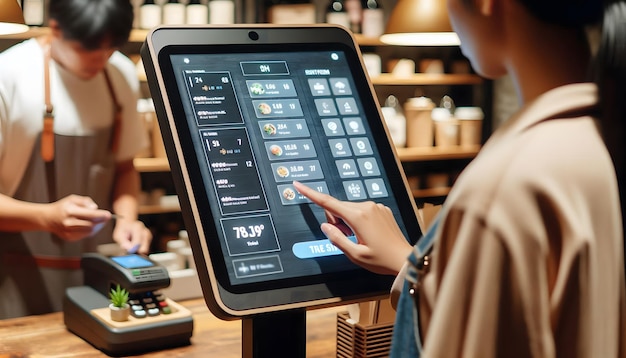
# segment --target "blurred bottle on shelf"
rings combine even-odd
[[[164,4],[162,9],[163,15],[162,22],[166,25],[176,25],[185,24],[186,6],[182,3],[177,0],[170,0]]]
[[[393,95],[389,95],[386,100],[383,107],[381,108],[383,116],[394,145],[397,147],[404,147],[406,144],[406,120],[401,106],[400,106],[398,98]]]
[[[431,115],[435,125],[435,145],[439,147],[450,147],[459,145],[459,132],[460,122],[454,117],[455,105],[451,97],[446,95],[442,99],[439,107],[433,109]]]
[[[44,0],[22,0],[21,3],[25,24],[31,26],[43,26],[45,19],[45,5]]]
[[[377,37],[381,36],[384,32],[384,12],[382,8],[379,0],[363,0],[362,13],[361,32],[364,36],[369,37]]]
[[[204,3],[200,0],[190,0],[186,7],[186,23],[190,25],[203,25],[208,24],[209,20],[209,11],[208,4]]]
[[[316,23],[316,8],[315,4],[308,0],[272,0],[268,2],[266,15],[268,23],[279,24],[312,24]]]
[[[455,106],[456,108],[454,101],[450,96],[446,95],[442,97],[439,107],[447,109],[451,114],[454,114],[455,110]]]
[[[151,29],[158,26],[162,24],[162,8],[152,0],[145,0],[141,6],[140,11],[140,16],[139,27],[142,29]]]
[[[140,28],[141,16],[141,7],[145,1],[141,0],[130,0],[131,4],[133,8],[134,17],[133,20],[133,28],[138,29]]]
[[[233,24],[235,21],[235,3],[231,0],[209,0],[209,24]]]
[[[349,16],[347,11],[343,0],[331,0],[326,10],[326,22],[330,24],[338,24],[350,29],[350,23]]]
[[[362,15],[362,9],[361,0],[345,0],[344,4],[349,17],[350,26],[350,30],[354,33],[361,33]]]

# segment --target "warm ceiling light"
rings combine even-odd
[[[29,28],[25,24],[21,8],[16,0],[0,0],[0,35],[15,33],[26,32]]]
[[[413,46],[452,46],[460,44],[459,38],[453,31],[448,17],[446,0],[399,0],[389,17],[385,33],[380,39],[382,42],[394,45]]]

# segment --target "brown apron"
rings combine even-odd
[[[44,129],[36,143],[27,168],[14,197],[27,202],[50,203],[72,194],[89,196],[102,208],[111,209],[111,196],[115,172],[115,154],[119,134],[121,109],[118,104],[108,73],[104,72],[115,107],[115,118],[113,126],[99,131],[89,136],[66,136],[52,133],[54,114],[50,100],[49,77],[49,50],[46,50],[44,69],[46,108],[44,115]],[[112,224],[108,223],[100,232],[93,236],[76,242],[67,242],[48,232],[0,233],[0,319],[60,311],[66,287],[82,285],[80,258],[84,252],[93,252],[99,244],[112,242]]]

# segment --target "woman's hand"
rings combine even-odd
[[[405,238],[389,208],[383,205],[372,202],[347,202],[339,200],[310,188],[300,182],[293,182],[294,188],[318,205],[325,209],[328,222],[321,225],[321,229],[332,243],[344,252],[351,261],[371,271],[378,273],[395,275],[400,271],[411,251],[412,247]],[[343,223],[347,224],[357,238],[358,243],[351,242],[344,232]]]
[[[152,239],[152,234],[150,230],[145,227],[144,223],[138,220],[131,220],[124,218],[118,218],[113,233],[113,239],[125,250],[130,253],[137,253],[145,255],[149,254],[150,246]]]
[[[62,239],[69,241],[78,241],[94,234],[101,230],[106,223],[111,219],[111,212],[99,209],[96,203],[90,197],[75,195],[70,195],[66,197],[47,205],[44,216],[44,220],[46,229]]]

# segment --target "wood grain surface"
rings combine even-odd
[[[108,357],[79,337],[68,331],[64,325],[62,312],[4,320],[0,320],[0,358],[17,358],[104,357]],[[138,355],[134,357],[177,357],[194,358],[219,357],[223,358],[234,357],[241,357],[241,321],[223,321],[210,314],[202,299],[179,302],[193,313],[194,321],[194,328],[191,345]],[[337,313],[347,310],[343,306],[307,311],[307,345],[306,349],[308,358],[327,358],[336,356]]]

